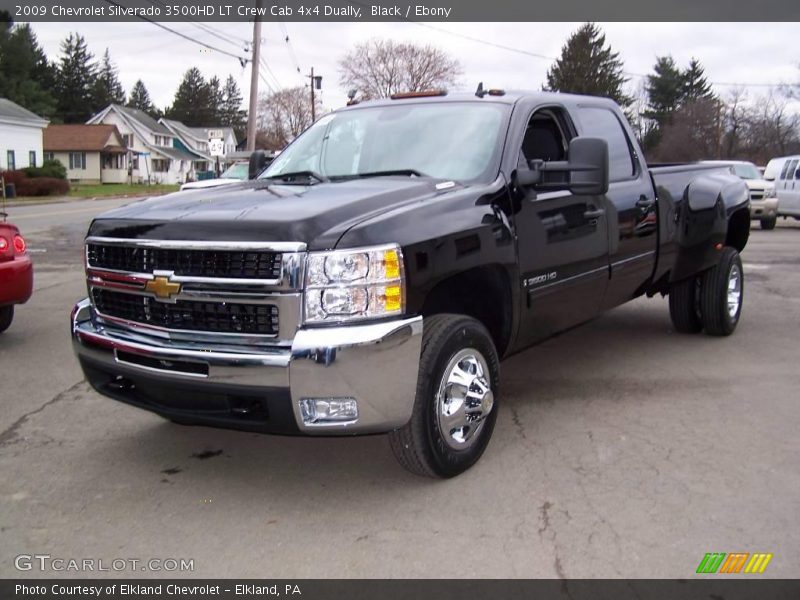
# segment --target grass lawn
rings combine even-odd
[[[132,184],[104,184],[88,185],[72,184],[70,191],[69,196],[74,197],[87,198],[109,196],[123,196],[156,195],[173,192],[179,189],[180,185],[164,185],[160,184],[156,185]]]

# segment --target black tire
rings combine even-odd
[[[767,218],[760,220],[760,228],[763,230],[771,230],[775,229],[777,221],[777,217],[770,217],[772,218]]]
[[[671,320],[676,331],[682,333],[698,333],[704,328],[700,309],[699,286],[699,277],[692,277],[672,284],[669,293],[669,307]]]
[[[403,427],[389,434],[392,451],[402,466],[413,473],[424,476],[446,478],[453,477],[467,470],[478,461],[487,446],[495,424],[498,410],[499,372],[499,358],[490,334],[478,320],[462,315],[440,314],[425,319],[420,364],[414,408],[410,421]],[[474,436],[465,449],[455,449],[450,445],[454,443],[452,435],[446,440],[439,424],[437,396],[446,371],[458,354],[467,349],[477,350],[482,356],[488,369],[488,379],[494,400],[483,419],[476,427]]]
[[[7,306],[0,307],[0,333],[4,332],[11,324],[13,320],[14,312],[14,305],[9,305]]]
[[[704,327],[707,334],[715,336],[726,336],[732,334],[738,323],[742,309],[744,294],[742,262],[738,252],[733,247],[725,247],[722,251],[718,264],[704,273],[702,277],[700,296]],[[738,274],[738,302],[732,315],[729,309],[729,287],[734,269]]]

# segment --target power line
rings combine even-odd
[[[203,23],[191,18],[187,17],[187,22],[197,28],[206,33],[240,49],[242,44],[232,41],[230,36],[222,34],[209,25]],[[149,3],[158,7],[168,8],[168,5],[162,0],[148,0]],[[245,43],[250,43],[242,38],[241,38],[236,38]]]
[[[414,21],[407,21],[418,26],[427,28],[478,43],[508,51],[545,60],[554,61],[558,58],[501,44],[446,29],[428,24]],[[724,87],[779,87],[786,84],[768,83],[744,82],[724,82],[710,81],[709,84]],[[627,71],[623,71],[624,75],[634,78],[648,78],[649,74],[638,73]]]
[[[302,74],[302,71],[298,61],[290,39],[286,25],[283,21],[278,21],[279,26],[281,29],[284,36],[284,40],[286,44],[287,51],[289,54],[291,60],[292,60],[298,74]]]
[[[273,79],[278,89],[282,89],[284,87],[277,78],[268,65],[262,58],[260,61],[260,66],[264,68],[264,69]]]
[[[183,33],[170,28],[159,22],[150,19],[143,15],[137,14],[136,16],[141,19],[189,41],[198,44],[202,46],[238,60],[243,65],[250,61],[250,59],[240,56],[234,54],[211,45]],[[119,4],[113,0],[105,0],[106,3],[123,9],[128,8]]]

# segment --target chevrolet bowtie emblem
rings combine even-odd
[[[153,279],[148,281],[145,286],[145,291],[152,293],[159,299],[169,299],[174,295],[180,294],[182,284],[170,281],[169,277],[162,276],[158,276]]]

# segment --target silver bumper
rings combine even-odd
[[[70,318],[74,350],[79,357],[125,376],[140,373],[173,385],[207,383],[209,388],[262,389],[268,388],[288,391],[298,429],[305,434],[351,434],[387,432],[402,426],[410,420],[416,391],[422,335],[422,316],[374,324],[298,330],[290,347],[238,346],[211,346],[199,343],[155,338],[126,330],[104,326],[95,316],[87,298],[76,305]],[[347,423],[306,424],[301,416],[300,401],[308,398],[354,398],[358,404],[358,419]],[[176,362],[199,366],[195,372],[176,371],[168,367]]]

